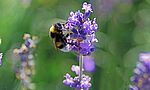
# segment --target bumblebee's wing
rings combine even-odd
[[[57,48],[55,43],[55,39],[51,39],[53,40],[53,43],[56,50]]]

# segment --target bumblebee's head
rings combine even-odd
[[[62,24],[58,23],[57,23],[53,26],[59,31],[63,30],[62,29]]]
[[[57,23],[53,25],[50,27],[50,32],[54,33],[58,32],[62,32],[62,25],[59,23]]]

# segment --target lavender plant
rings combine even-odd
[[[22,89],[25,90],[23,89],[27,90],[31,90],[35,88],[35,87],[34,83],[31,82],[31,78],[35,73],[35,66],[34,57],[33,52],[34,54],[34,50],[36,47],[37,42],[37,38],[38,37],[34,36],[31,38],[32,37],[28,34],[24,34],[23,40],[24,39],[25,41],[24,42],[20,48],[21,49],[14,49],[14,54],[18,56],[20,59],[20,63],[19,67],[15,66],[15,71],[17,79],[21,80],[22,85]]]
[[[139,62],[137,62],[136,68],[134,70],[134,74],[131,78],[132,85],[129,86],[129,89],[132,90],[150,90],[150,53],[141,53],[139,56]]]
[[[71,51],[76,53],[79,58],[79,66],[75,66],[74,64],[71,69],[71,70],[75,72],[77,76],[73,78],[72,76],[67,73],[65,76],[65,80],[62,82],[66,85],[72,88],[74,88],[78,90],[87,90],[91,87],[91,83],[90,82],[91,78],[87,75],[83,74],[83,58],[87,56],[92,56],[92,53],[95,51],[94,42],[98,42],[98,41],[95,36],[95,34],[96,30],[97,32],[98,26],[96,22],[96,18],[95,18],[92,20],[91,21],[89,17],[92,12],[93,12],[91,4],[84,2],[82,8],[83,11],[84,9],[84,13],[80,12],[80,10],[79,10],[76,12],[70,12],[70,17],[69,15],[66,25],[65,23],[65,28],[63,32],[65,32],[65,30],[71,30],[71,34],[67,37],[66,38],[67,43],[66,48]],[[84,65],[85,67],[85,64]]]

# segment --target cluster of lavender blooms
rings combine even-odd
[[[35,87],[34,83],[31,82],[31,78],[35,73],[35,66],[34,57],[33,53],[35,48],[36,48],[37,41],[37,37],[35,36],[32,37],[32,40],[30,34],[24,34],[23,39],[25,40],[21,47],[19,48],[21,49],[14,49],[14,54],[20,58],[20,63],[19,67],[15,66],[17,67],[13,67],[15,68],[16,76],[17,79],[21,80],[22,85],[22,89],[29,90],[31,90],[35,88]]]
[[[84,69],[87,70],[92,71],[95,67],[94,68],[94,64],[92,61],[92,70],[91,67],[90,69],[91,65],[87,66],[83,63],[86,62],[85,58],[86,59],[91,59],[93,60],[93,58],[87,56],[91,56],[92,52],[94,52],[95,51],[94,42],[98,42],[98,41],[95,36],[95,32],[97,31],[98,27],[97,23],[96,22],[96,18],[95,18],[92,20],[89,19],[90,14],[93,12],[91,5],[85,2],[84,1],[82,8],[84,11],[84,13],[82,13],[78,10],[77,12],[70,12],[70,15],[65,26],[66,29],[64,30],[71,30],[71,34],[65,39],[67,39],[67,43],[68,45],[66,47],[67,49],[76,53],[82,58],[79,59],[79,66],[72,65],[72,66],[71,70],[75,72],[77,76],[73,78],[72,76],[67,73],[65,76],[65,80],[63,82],[65,85],[78,90],[89,90],[90,86],[91,88],[91,84],[90,82],[91,78],[88,76],[82,73],[83,70],[79,70],[84,68],[82,67],[88,67]],[[90,60],[89,62],[87,62],[89,65]],[[80,59],[81,59],[83,60],[80,61]],[[81,65],[83,64],[83,66]]]
[[[83,74],[81,78],[81,81],[79,77],[80,69],[80,67],[78,66],[72,65],[71,70],[77,74],[75,75],[79,75],[77,76],[73,78],[71,77],[72,76],[67,73],[64,77],[65,77],[65,80],[63,82],[65,85],[70,87],[75,88],[78,90],[79,89],[87,90],[91,87],[91,83],[90,82],[91,78],[88,76]]]
[[[2,65],[2,53],[0,53],[0,65]],[[1,38],[0,40],[0,45],[1,43]]]
[[[95,51],[95,48],[93,42],[98,42],[98,41],[95,36],[95,34],[96,30],[97,32],[98,26],[96,22],[96,18],[95,18],[92,20],[89,19],[90,14],[93,12],[91,6],[91,4],[87,4],[86,2],[84,3],[83,4],[83,5],[82,9],[86,12],[82,13],[78,10],[77,12],[70,12],[70,16],[68,18],[67,22],[65,26],[66,30],[71,30],[72,34],[67,37],[67,43],[68,43],[67,47],[68,49],[84,56],[88,55],[92,55],[90,54]]]
[[[150,90],[150,52],[148,53],[141,53],[139,56],[139,62],[137,64],[135,69],[134,70],[134,74],[131,78],[132,85],[129,86],[129,89],[132,90]]]

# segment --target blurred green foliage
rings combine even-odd
[[[16,79],[15,74],[13,68],[13,57],[12,50],[19,47],[23,41],[22,37],[24,33],[29,33],[33,35],[36,35],[40,38],[38,46],[36,50],[36,75],[32,78],[34,83],[36,84],[36,90],[72,90],[62,84],[63,78],[66,72],[71,73],[70,68],[72,64],[78,64],[76,60],[76,56],[71,53],[63,53],[55,49],[53,45],[52,40],[48,37],[49,28],[53,23],[66,21],[70,11],[75,11],[81,9],[82,3],[87,0],[80,1],[82,0],[0,0],[0,38],[2,39],[2,43],[0,46],[0,52],[4,52],[3,64],[0,68],[0,90],[20,90],[20,81]],[[96,68],[95,72],[91,74],[92,78],[92,88],[89,90],[128,90],[128,86],[130,83],[130,77],[138,59],[138,54],[142,52],[146,52],[150,51],[150,14],[150,0],[122,0],[118,1],[114,0],[88,0],[93,6],[94,12],[91,18],[96,17],[98,22],[99,27],[99,31],[97,33],[97,37],[99,41],[96,45],[97,45],[97,49],[94,55],[96,64]]]

